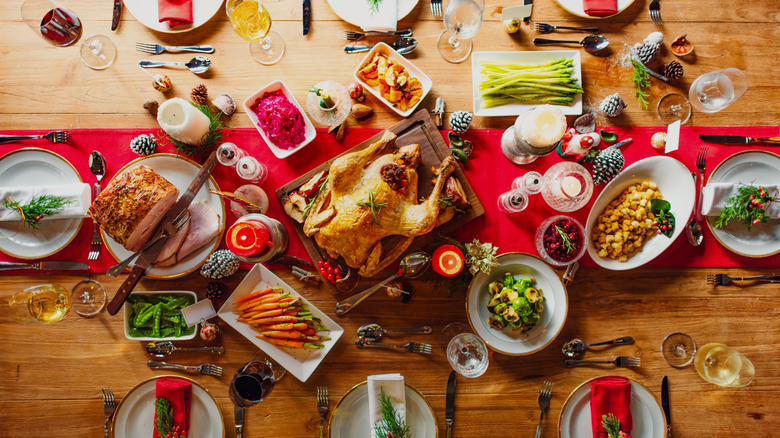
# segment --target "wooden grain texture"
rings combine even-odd
[[[582,269],[569,289],[569,317],[560,337],[542,352],[524,358],[493,354],[488,372],[476,380],[458,379],[454,437],[501,436],[533,436],[538,418],[537,394],[543,380],[554,380],[553,398],[544,420],[543,438],[556,437],[558,414],[567,395],[583,380],[606,373],[627,376],[642,382],[660,398],[661,377],[669,375],[674,437],[773,436],[780,417],[780,363],[775,358],[780,339],[780,299],[776,285],[710,287],[703,277],[714,270],[680,267],[613,272],[596,269]],[[262,66],[251,60],[246,43],[235,35],[221,12],[199,30],[177,36],[148,31],[125,9],[118,32],[110,32],[111,3],[68,0],[65,5],[78,13],[84,24],[84,34],[105,33],[119,46],[116,63],[105,71],[92,71],[78,60],[78,47],[52,48],[38,37],[19,19],[20,0],[0,2],[0,55],[5,66],[0,74],[0,129],[99,128],[157,128],[155,120],[140,106],[147,100],[189,96],[190,88],[205,82],[212,96],[227,91],[239,102],[269,82],[282,78],[300,101],[311,85],[325,79],[348,83],[362,56],[344,54],[335,31],[354,28],[338,19],[323,0],[313,0],[312,33],[301,37],[300,1],[268,2],[274,28],[286,38],[287,52],[275,66]],[[622,14],[599,22],[573,17],[551,1],[539,1],[534,5],[533,20],[562,25],[600,25],[616,52],[610,57],[583,55],[584,107],[593,109],[605,95],[620,93],[629,104],[623,116],[599,122],[611,125],[659,125],[653,107],[660,96],[672,91],[686,92],[696,76],[722,67],[739,67],[749,75],[748,93],[725,110],[714,114],[694,113],[690,123],[703,126],[777,125],[780,110],[776,79],[780,66],[780,12],[775,1],[701,1],[661,0],[664,26],[652,25],[647,14],[648,0],[638,0]],[[124,338],[122,318],[103,313],[89,320],[73,315],[52,326],[23,326],[10,322],[6,305],[0,306],[0,436],[102,437],[102,387],[111,387],[120,398],[136,384],[159,373],[147,369],[143,343]],[[448,322],[466,322],[463,290],[451,297],[417,282],[413,302],[405,306],[378,294],[338,321],[347,332],[306,384],[287,375],[264,402],[246,412],[246,437],[314,437],[319,433],[314,387],[328,385],[333,406],[344,392],[370,374],[399,371],[429,399],[443,432],[444,394],[449,367],[437,336]],[[754,362],[757,376],[750,387],[726,390],[702,381],[692,368],[672,369],[659,354],[663,336],[674,331],[689,332],[700,344],[714,340],[737,348]],[[409,58],[433,79],[433,89],[421,106],[431,110],[436,97],[445,97],[448,113],[471,108],[471,65],[445,63],[434,46],[443,24],[431,16],[427,0],[423,0],[399,25],[412,27],[421,47]],[[648,111],[636,105],[623,45],[637,43],[654,31],[662,31],[668,44],[661,57],[669,63],[668,41],[685,33],[695,46],[694,56],[680,59],[686,74],[678,84],[653,83]],[[151,57],[134,51],[134,42],[157,42],[168,44],[214,44],[214,69],[201,78],[182,70],[166,69],[175,86],[169,96],[156,92],[136,62]],[[586,353],[587,359],[637,354],[643,360],[641,369],[564,368],[560,345],[571,337],[597,341],[630,334],[638,343]],[[352,345],[357,327],[374,321],[390,329],[432,324],[434,335],[393,336],[392,341],[420,340],[435,344],[431,357],[391,351],[359,350]],[[222,379],[198,375],[196,379],[215,395],[226,422],[227,437],[233,437],[232,406],[227,394],[230,373],[257,353],[251,343],[226,326],[220,336],[228,352],[215,360],[227,370]],[[483,27],[474,40],[476,50],[534,50],[532,33],[525,25],[518,35],[506,35],[500,24],[500,9],[517,3],[488,0]],[[44,281],[73,287],[83,276],[38,274],[0,276],[0,304],[15,292]],[[174,282],[141,280],[138,290],[192,289],[201,295],[208,281],[195,273]],[[317,306],[330,314],[338,298],[281,272],[281,276]],[[402,119],[371,97],[367,98],[377,114],[359,126],[385,128]],[[476,118],[473,127],[505,129],[512,118]],[[205,354],[179,353],[170,361],[193,364],[215,359]],[[112,295],[124,279],[93,275]],[[239,112],[229,122],[236,127],[251,127],[249,119]],[[767,273],[748,268],[725,270],[732,275]],[[190,54],[169,54],[156,59],[187,60]],[[243,272],[224,281],[231,289],[240,282]]]

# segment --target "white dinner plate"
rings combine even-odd
[[[220,196],[209,192],[210,189],[220,190],[214,178],[211,176],[194,198],[192,202],[203,202],[219,215],[221,223],[219,233],[215,239],[199,249],[182,261],[174,265],[165,267],[150,267],[146,272],[145,277],[159,279],[169,279],[183,276],[199,268],[219,245],[225,228],[226,218],[224,204]],[[152,169],[171,183],[179,190],[179,197],[184,193],[200,169],[200,165],[187,158],[172,154],[156,154],[139,158],[130,162],[117,172],[112,181],[124,172],[140,165],[144,165]],[[101,229],[106,247],[114,258],[118,261],[123,260],[132,254]]]
[[[528,355],[541,350],[551,343],[560,332],[567,318],[568,306],[567,291],[556,271],[539,258],[526,253],[506,253],[498,256],[499,266],[493,269],[490,275],[480,273],[471,281],[466,299],[466,305],[469,322],[473,330],[494,351],[509,355]],[[534,277],[536,281],[536,288],[541,290],[544,297],[544,308],[539,321],[532,329],[525,333],[521,333],[507,326],[502,332],[489,327],[490,310],[486,307],[492,298],[487,286],[494,281],[501,281],[506,272],[510,272],[518,280],[525,278]]]
[[[123,3],[136,19],[149,29],[160,32],[167,33],[180,33],[189,31],[197,28],[209,21],[220,9],[224,0],[193,0],[193,23],[179,25],[174,27],[170,27],[167,22],[159,23],[158,10],[158,0],[125,0]]]
[[[682,234],[686,227],[694,206],[696,189],[690,170],[676,159],[664,156],[657,156],[640,160],[621,171],[613,180],[609,182],[597,198],[589,214],[586,224],[586,237],[591,239],[593,228],[599,215],[603,213],[608,204],[617,197],[625,189],[634,184],[649,181],[656,183],[663,198],[671,204],[671,211],[676,221],[675,229],[670,239],[659,232],[645,242],[641,249],[624,262],[598,257],[598,246],[590,241],[587,247],[588,253],[595,263],[604,268],[617,271],[633,269],[649,262],[661,254]]]
[[[327,0],[333,12],[343,20],[353,25],[361,27],[369,21],[369,10],[368,3],[364,0]],[[417,4],[419,0],[397,0],[397,14],[399,21],[411,12]]]
[[[70,184],[82,183],[81,177],[73,166],[60,155],[41,149],[30,148],[9,152],[0,159],[0,186],[28,186]],[[8,221],[0,222],[0,236],[11,236],[6,238],[0,238],[0,251],[11,256],[23,259],[39,259],[55,254],[64,248],[74,239],[83,223],[83,219],[72,218],[72,219],[41,220],[39,228],[35,229],[25,226],[17,233],[20,224],[16,221]]]
[[[481,69],[480,62],[487,61],[526,65],[540,64],[550,62],[560,58],[566,58],[573,59],[574,70],[572,77],[577,79],[577,85],[583,86],[581,64],[580,51],[574,50],[537,50],[535,51],[506,51],[484,52],[473,52],[472,57],[473,109],[476,116],[496,117],[501,116],[517,116],[541,104],[539,103],[515,103],[497,106],[490,108],[482,108],[483,99],[479,89],[479,84],[481,80]],[[574,101],[568,105],[554,105],[562,110],[565,115],[581,115],[583,110],[582,95],[578,94],[574,97]]]
[[[181,379],[192,383],[192,394],[190,412],[190,424],[186,435],[201,438],[224,438],[225,433],[222,415],[212,394],[195,381],[188,378],[176,376],[159,376],[143,382],[129,391],[120,402],[116,410],[111,425],[113,438],[149,438],[153,435],[155,406],[156,380],[160,378]]]
[[[329,428],[331,438],[361,438],[372,437],[369,412],[368,393],[367,383],[364,381],[348,391],[336,405],[331,416]],[[438,428],[433,410],[423,395],[411,386],[406,385],[405,389],[406,407],[406,423],[411,429],[411,435],[415,438],[438,438]]]
[[[598,17],[587,15],[584,10],[583,4],[583,0],[555,0],[562,8],[571,13],[580,17],[594,19],[609,18],[607,17]],[[618,14],[630,6],[635,0],[617,0],[616,6],[617,12],[611,16],[617,15]]]
[[[780,219],[772,218],[768,222],[752,226],[750,230],[739,221],[733,220],[725,227],[718,229],[714,227],[718,216],[707,216],[706,221],[715,238],[725,247],[735,253],[749,257],[766,257],[780,252]],[[780,181],[780,156],[771,152],[755,150],[736,153],[719,164],[711,174],[708,183],[739,183],[761,185],[778,185]]]
[[[646,438],[664,438],[666,434],[666,421],[660,405],[650,390],[636,381],[629,379],[631,383],[631,412],[633,425],[632,436]],[[573,390],[564,403],[559,415],[558,426],[558,437],[563,438],[592,438],[591,413],[590,395],[593,381],[604,376],[588,380]]]

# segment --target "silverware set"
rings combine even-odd
[[[329,411],[329,406],[328,387],[317,386],[317,407],[318,413],[320,417],[320,438],[323,438],[324,424],[325,419]]]
[[[33,139],[45,139],[53,143],[67,143],[70,139],[70,132],[65,130],[58,131],[52,131],[42,135],[0,135],[0,144],[15,142],[20,140]]]
[[[561,29],[592,33],[600,33],[600,27],[578,27],[560,26],[556,26],[544,23],[530,22],[530,26],[533,31],[544,34],[553,32],[555,30]]]
[[[412,353],[427,354],[431,354],[432,348],[431,344],[415,342],[409,342],[405,344],[392,344],[376,343],[364,338],[361,338],[355,341],[355,345],[359,348],[377,348],[398,349],[402,349]]]
[[[202,352],[214,354],[222,354],[226,351],[223,346],[213,347],[206,346],[202,347],[177,347],[170,341],[158,341],[148,343],[145,348],[148,354],[161,358],[172,354],[177,351],[198,352]]]
[[[101,179],[105,176],[106,168],[106,161],[100,152],[95,150],[90,155],[88,164],[91,172],[95,176],[97,181],[94,185],[95,193],[95,198],[101,193]],[[93,234],[91,239],[90,250],[88,254],[88,260],[96,260],[99,256],[102,246],[102,241],[97,223],[93,219]]]
[[[339,38],[344,39],[350,41],[357,41],[367,36],[389,36],[410,37],[414,34],[411,28],[406,28],[404,29],[400,29],[396,31],[384,32],[379,32],[373,31],[365,32],[345,30],[339,31],[338,34]]]
[[[549,406],[553,384],[553,382],[549,381],[545,381],[542,386],[539,396],[538,401],[541,411],[540,418],[535,437],[540,438],[543,418],[544,417],[544,413]]]
[[[613,360],[588,360],[568,359],[564,361],[565,367],[575,367],[585,365],[607,365],[611,364],[620,367],[640,367],[642,361],[637,357],[620,356]]]
[[[649,14],[652,22],[657,25],[662,25],[663,23],[660,14],[660,5],[659,0],[652,0],[649,6]]]
[[[202,364],[195,366],[191,366],[169,363],[158,361],[148,361],[147,366],[152,369],[169,369],[185,371],[192,373],[199,373],[217,377],[221,377],[223,372],[222,367],[212,364]]]
[[[561,350],[566,356],[575,357],[586,350],[587,348],[595,346],[616,345],[623,345],[634,344],[634,340],[631,336],[626,336],[607,341],[588,344],[579,339],[575,338],[565,343]]]
[[[136,50],[141,52],[153,54],[160,54],[164,52],[185,52],[208,53],[212,53],[216,50],[212,45],[189,46],[167,46],[151,43],[144,43],[136,42]]]
[[[434,17],[442,17],[442,0],[431,0],[431,12]]]
[[[104,426],[104,434],[105,438],[109,438],[110,427],[110,423],[117,406],[115,398],[112,389],[102,388],[103,397],[104,401],[104,414],[106,418]]]
[[[701,223],[704,219],[702,213],[702,205],[703,199],[702,192],[704,184],[704,178],[706,165],[706,161],[707,155],[709,148],[706,146],[701,146],[698,153],[696,160],[696,167],[699,173],[699,186],[698,195],[695,214],[696,221]]]
[[[732,277],[726,274],[711,274],[706,276],[706,283],[709,285],[713,285],[718,286],[731,284],[732,282],[751,281],[774,283],[780,283],[780,275],[770,274],[772,275],[766,275],[746,277]]]

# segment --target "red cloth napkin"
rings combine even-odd
[[[156,381],[156,398],[165,398],[169,401],[170,405],[173,410],[173,426],[179,426],[189,435],[189,426],[191,397],[192,393],[191,382],[182,379],[168,378],[161,378]],[[160,436],[155,429],[153,433],[153,438],[165,438]]]
[[[583,0],[583,7],[586,14],[591,16],[602,17],[613,15],[617,13],[617,8],[616,4],[617,0]]]
[[[602,416],[611,413],[621,422],[621,431],[631,434],[630,433],[633,427],[631,411],[631,384],[628,379],[621,377],[603,377],[593,382],[591,392],[591,416],[593,435],[594,438],[604,438],[608,436],[602,425]]]
[[[163,22],[168,21],[169,26],[173,27],[182,24],[189,24],[193,22],[192,0],[158,0],[158,12],[159,22]]]

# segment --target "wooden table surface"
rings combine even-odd
[[[567,396],[581,381],[610,373],[635,379],[650,388],[660,400],[661,377],[669,375],[675,437],[771,436],[780,420],[780,366],[775,356],[780,337],[777,326],[780,298],[774,285],[709,287],[703,276],[717,270],[680,267],[616,272],[584,268],[569,289],[569,317],[559,338],[541,352],[524,358],[492,354],[489,371],[478,379],[459,379],[454,437],[501,436],[532,436],[538,420],[537,394],[543,380],[554,380],[553,398],[544,420],[543,438],[556,436],[558,414]],[[337,18],[324,1],[313,1],[313,29],[308,37],[301,36],[300,1],[286,0],[266,5],[274,20],[273,29],[281,33],[287,43],[285,57],[274,66],[260,66],[249,56],[247,44],[233,33],[223,11],[196,31],[175,35],[152,33],[125,10],[118,31],[110,32],[111,1],[64,0],[83,19],[84,37],[96,33],[108,34],[119,48],[116,62],[104,72],[88,69],[78,58],[79,47],[51,48],[20,20],[21,0],[0,2],[0,51],[4,65],[0,78],[0,130],[67,128],[156,128],[156,121],[141,107],[145,100],[188,95],[191,88],[205,82],[213,95],[227,91],[239,102],[270,81],[282,78],[301,101],[312,84],[325,79],[348,83],[361,56],[343,54],[335,31],[353,28]],[[594,109],[607,94],[620,93],[629,105],[623,116],[600,123],[649,126],[659,125],[653,107],[660,96],[675,90],[685,93],[695,77],[718,68],[737,67],[747,72],[750,87],[744,96],[726,110],[712,114],[694,113],[690,123],[701,126],[776,125],[778,120],[777,73],[780,69],[780,12],[775,1],[748,0],[743,2],[662,0],[663,27],[650,23],[646,0],[637,0],[619,16],[595,22],[570,15],[550,0],[538,0],[532,15],[536,21],[565,25],[600,25],[615,51],[609,58],[582,54],[586,109]],[[9,321],[7,307],[2,307],[0,321],[0,436],[97,437],[103,430],[101,387],[112,388],[119,398],[140,382],[161,373],[148,370],[142,343],[124,339],[122,318],[103,313],[89,320],[73,314],[53,326],[22,326]],[[450,298],[418,283],[415,303],[405,306],[378,296],[339,320],[346,334],[306,384],[288,374],[266,400],[246,413],[245,436],[305,437],[318,435],[315,387],[328,386],[333,407],[343,393],[370,374],[399,372],[431,402],[443,437],[445,386],[450,369],[438,340],[442,327],[454,321],[466,322],[463,291]],[[690,333],[698,343],[722,342],[747,355],[756,365],[756,380],[744,389],[723,389],[699,379],[693,368],[670,368],[659,353],[662,339],[674,330]],[[431,16],[427,0],[423,0],[399,25],[412,27],[421,47],[409,58],[432,78],[435,86],[423,105],[431,110],[436,96],[445,96],[448,111],[471,108],[471,70],[469,62],[453,65],[442,61],[434,45],[443,23]],[[635,44],[655,30],[665,33],[665,60],[677,59],[667,50],[672,38],[686,33],[696,48],[693,55],[681,60],[686,74],[677,86],[653,81],[649,110],[642,110],[635,102],[623,44]],[[167,69],[175,90],[165,97],[151,88],[151,79],[138,68],[137,61],[148,57],[133,50],[135,41],[174,44],[214,44],[213,69],[201,79],[184,70]],[[354,348],[355,328],[372,320],[391,328],[434,325],[434,335],[404,338],[430,341],[435,347],[431,357]],[[625,355],[642,357],[641,369],[564,368],[560,346],[574,336],[593,342],[623,335],[633,335],[637,344],[588,354],[589,358]],[[254,346],[228,327],[220,335],[228,352],[216,360],[227,372],[221,379],[199,375],[195,378],[215,395],[225,421],[226,437],[234,436],[232,406],[226,392],[231,373],[255,354]],[[505,34],[500,22],[500,8],[519,3],[488,0],[482,29],[474,40],[475,50],[534,50],[527,25],[516,35]],[[55,282],[69,288],[82,279],[81,275],[3,275],[0,279],[2,302],[15,292],[42,282]],[[336,299],[329,291],[313,289],[280,271],[280,275],[322,310],[330,312]],[[373,100],[377,115],[362,126],[381,128],[399,121],[399,117]],[[207,280],[195,273],[175,283],[175,288],[202,292]],[[511,118],[476,118],[473,127],[506,128]],[[205,355],[178,354],[171,360],[193,364],[213,359]],[[173,282],[143,280],[140,290],[168,290]],[[112,295],[122,280],[92,274]],[[235,127],[251,127],[249,120],[240,112],[230,120]],[[769,271],[747,267],[716,271],[740,274]],[[226,281],[231,287],[239,284],[243,272]],[[186,61],[187,53],[158,57]]]

